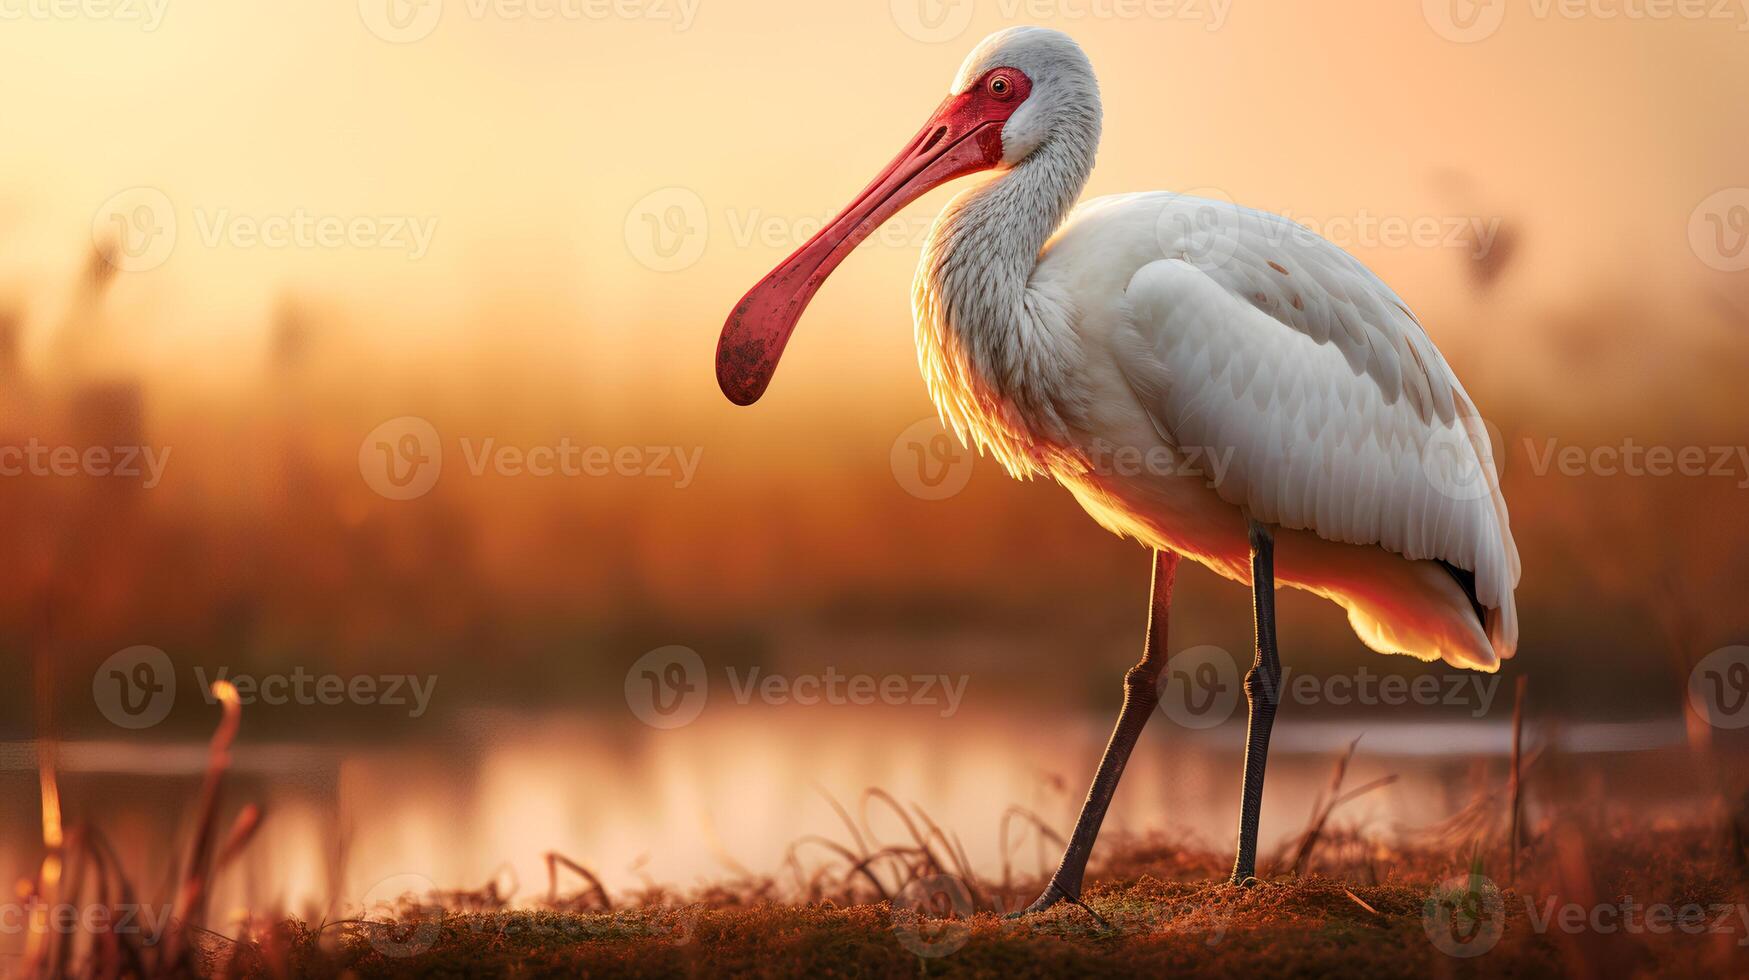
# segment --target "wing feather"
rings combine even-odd
[[[1516,615],[1510,607],[1520,568],[1487,432],[1470,398],[1406,304],[1369,270],[1342,250],[1287,219],[1218,202],[1158,194],[1160,258],[1141,266],[1126,288],[1135,335],[1125,345],[1153,356],[1121,359],[1121,368],[1161,430],[1181,444],[1230,461],[1215,491],[1259,520],[1310,531],[1331,540],[1382,547],[1413,559],[1438,559],[1474,573],[1478,599],[1499,613],[1489,625],[1495,646],[1516,644]]]

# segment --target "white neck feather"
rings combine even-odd
[[[1062,414],[1075,408],[1060,403],[1074,388],[1064,383],[1080,357],[1079,343],[1071,329],[1067,295],[1054,295],[1031,281],[1041,248],[1075,204],[1091,172],[1098,139],[1098,118],[1095,112],[1085,127],[1062,127],[1020,163],[993,180],[954,199],[939,216],[926,243],[914,287],[914,310],[921,371],[942,418],[963,439],[987,450],[1018,477],[1046,470],[1054,446],[1064,445]]]

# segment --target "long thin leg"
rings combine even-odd
[[[1240,826],[1236,860],[1230,880],[1236,884],[1244,884],[1255,878],[1258,827],[1270,737],[1279,701],[1281,670],[1277,649],[1274,596],[1273,537],[1267,528],[1253,521],[1249,525],[1256,645],[1255,660],[1244,681],[1248,705],[1248,731],[1242,792]]]
[[[1167,658],[1166,642],[1170,599],[1179,557],[1175,552],[1155,551],[1152,576],[1150,611],[1142,658],[1124,674],[1124,703],[1059,867],[1042,894],[1024,911],[1028,913],[1043,911],[1064,899],[1078,903],[1086,864],[1111,801],[1139,735],[1158,702],[1158,680]]]

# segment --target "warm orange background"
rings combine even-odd
[[[27,18],[0,25],[0,315],[11,343],[0,405],[7,440],[126,430],[174,450],[163,485],[147,491],[99,481],[7,480],[0,599],[7,662],[57,664],[49,715],[65,735],[110,734],[86,694],[91,667],[119,648],[149,642],[193,663],[439,673],[446,710],[569,711],[629,726],[618,694],[626,664],[647,649],[681,642],[718,662],[971,672],[989,711],[1109,709],[1140,633],[1146,557],[1101,532],[1055,487],[1016,484],[982,461],[963,494],[933,503],[908,495],[888,463],[898,436],[931,412],[914,366],[908,296],[919,231],[946,192],[914,205],[895,243],[870,242],[821,290],[767,398],[750,411],[724,402],[711,375],[716,332],[734,299],[860,187],[938,100],[970,44],[1012,21],[981,0],[963,34],[937,44],[906,36],[888,3],[702,2],[695,21],[474,19],[454,0],[429,38],[396,46],[369,33],[354,3],[248,5],[171,0],[161,26]],[[1537,474],[1525,446],[1744,445],[1749,275],[1711,269],[1689,245],[1689,222],[1703,198],[1749,180],[1741,101],[1749,86],[1749,37],[1740,22],[1537,18],[1515,5],[1496,35],[1469,45],[1441,38],[1414,2],[1352,10],[1239,0],[1218,29],[1187,19],[1042,18],[1084,44],[1104,85],[1105,138],[1090,193],[1195,188],[1327,226],[1361,217],[1498,222],[1512,244],[1479,263],[1464,248],[1343,242],[1405,295],[1504,437],[1506,487],[1525,560],[1522,657],[1548,704],[1585,718],[1679,712],[1688,663],[1743,632],[1745,472],[1702,478]],[[359,477],[358,444],[384,418],[425,417],[447,439],[679,446],[703,453],[697,481],[470,478],[454,457],[434,492],[410,503],[383,500]],[[259,217],[301,211],[327,216],[409,216],[438,223],[430,251],[415,261],[395,250],[208,246],[197,224],[221,211]],[[163,191],[180,222],[175,252],[156,269],[114,272],[93,258],[93,223],[114,193],[143,185]],[[1245,595],[1199,571],[1185,572],[1175,637],[1248,648]],[[673,272],[650,267],[643,201],[673,187],[703,204],[699,257]],[[1308,662],[1350,666],[1365,655],[1331,606],[1285,599],[1283,645]],[[354,723],[261,714],[255,732],[315,739]],[[26,739],[40,720],[22,683],[0,695],[8,737]],[[197,737],[211,714],[189,702],[154,737]],[[123,409],[88,412],[80,395],[121,385]],[[447,738],[436,725],[380,734],[416,743]]]

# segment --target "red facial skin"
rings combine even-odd
[[[1030,78],[1014,68],[993,68],[964,93],[947,98],[908,145],[838,216],[757,284],[737,304],[725,323],[717,350],[717,377],[723,393],[737,405],[751,405],[765,392],[796,323],[819,287],[849,252],[890,217],[929,190],[955,178],[996,167],[1003,158],[1002,127],[1031,92]]]

